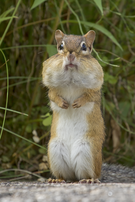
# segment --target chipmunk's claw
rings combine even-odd
[[[83,179],[78,182],[81,183],[85,183],[89,184],[98,183],[99,185],[100,181],[97,179],[92,179],[94,178],[90,179]]]
[[[77,99],[77,101],[76,99],[72,105],[73,108],[77,108],[81,107],[81,104],[79,99]]]
[[[66,182],[62,179],[53,179],[49,178],[48,181],[48,183],[64,183]]]
[[[59,99],[61,99],[60,102],[59,107],[61,107],[63,109],[67,109],[69,106],[68,102],[62,98]]]
[[[62,108],[65,109],[66,109],[70,106],[69,105],[64,99],[63,101]]]

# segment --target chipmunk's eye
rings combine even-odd
[[[83,42],[81,49],[84,51],[88,50],[87,49],[85,42],[84,44]]]
[[[60,50],[63,50],[64,46],[64,44],[62,42],[61,45],[59,47]]]

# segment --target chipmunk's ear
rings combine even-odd
[[[56,30],[55,33],[55,37],[57,44],[60,44],[61,43],[64,36],[64,33],[60,30]]]
[[[90,52],[92,52],[93,44],[93,43],[95,39],[95,35],[96,35],[95,31],[91,30],[84,35],[86,43],[90,50]]]

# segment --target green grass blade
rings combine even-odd
[[[103,9],[102,4],[102,0],[94,0],[95,3],[101,12],[102,16],[103,14]]]
[[[7,61],[4,53],[0,48],[0,50],[4,58],[6,66],[7,78],[7,91],[6,98],[5,111],[3,120],[2,127],[0,135],[0,140],[2,136],[2,135],[5,122],[6,116],[7,109],[6,111],[8,103],[9,87],[9,81],[8,77],[9,77],[8,69],[8,65],[6,61]]]
[[[14,110],[8,108],[0,107],[0,109],[1,109],[12,112],[23,115],[28,116],[30,116],[28,114]]]
[[[56,47],[56,45],[47,44],[45,45],[40,44],[42,45],[37,44],[39,45],[28,45],[14,46],[10,47],[2,48],[2,50],[6,50],[18,48],[27,48],[40,47],[48,47],[51,46],[49,47],[54,46]]]
[[[10,88],[17,85],[17,86],[21,84],[27,83],[29,81],[27,80],[23,81],[22,81],[9,85],[8,88]],[[30,80],[30,82],[38,80],[39,80],[41,79],[34,78]],[[0,89],[3,90],[7,89],[7,87],[3,87],[3,88]]]
[[[38,6],[42,3],[46,1],[47,0],[35,0],[31,8],[31,10]]]
[[[71,7],[67,0],[65,0],[66,3],[69,8],[76,18],[77,20],[77,22],[79,26],[81,34],[84,35],[81,24],[81,21],[80,21],[78,16]],[[62,20],[61,22],[63,22]]]
[[[100,61],[108,65],[110,65],[114,67],[119,67],[119,65],[115,65],[102,60],[99,55],[97,51],[93,48],[93,50]]]
[[[15,9],[13,7],[4,12],[0,15],[0,18],[5,17],[11,12]]]
[[[78,0],[75,0],[76,4],[80,11],[81,15],[83,21],[86,21],[86,19],[84,14],[85,10],[83,13],[83,11]],[[88,32],[89,31],[87,26],[85,26],[85,28]]]
[[[0,18],[0,23],[7,20],[15,18],[17,18],[17,16],[14,16],[10,17],[6,17]]]
[[[13,19],[13,17],[12,17],[9,22],[0,40],[0,47],[6,34]],[[12,16],[14,16],[21,2],[21,0],[18,0],[18,2]]]
[[[9,77],[8,76],[9,80],[16,79],[28,79],[28,77],[22,76],[11,76],[13,77]],[[43,78],[37,77],[31,77],[32,81],[34,79],[35,80],[39,80],[37,79],[41,80]],[[0,81],[5,80],[8,78],[6,77],[2,77],[4,78],[0,78]]]
[[[46,150],[46,148],[28,139],[23,137],[24,136],[21,136],[5,128],[2,128],[0,125],[0,128],[7,132],[16,136],[26,141],[39,147],[45,150]]]

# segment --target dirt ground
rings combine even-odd
[[[0,181],[0,202],[71,202],[87,202],[91,201],[108,202],[135,202],[135,169],[126,167],[119,165],[113,165],[103,164],[102,168],[101,179],[100,177],[101,184],[95,183],[91,184],[67,183],[58,184],[53,183],[49,183],[41,181],[22,182],[22,181],[11,182],[7,181]]]
[[[71,183],[57,184],[52,184],[36,182],[1,182],[0,185],[0,202],[46,202],[44,201],[51,202],[67,202],[71,201],[76,202],[83,202],[94,201],[94,202],[98,201],[103,202],[108,201],[106,202],[128,201],[132,202],[135,201],[135,183],[125,184],[127,183],[112,183],[90,184],[75,184]]]

